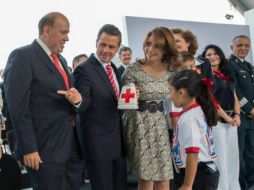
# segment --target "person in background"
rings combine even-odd
[[[85,54],[80,54],[78,55],[73,58],[72,67],[73,70],[81,63],[86,61],[88,58],[89,57]]]
[[[132,59],[132,52],[131,48],[124,46],[120,48],[119,51],[119,58],[121,62],[121,66],[118,69],[119,74],[121,77],[124,72],[128,64],[130,64],[130,63]]]
[[[1,77],[3,81],[1,82],[0,83],[0,87],[1,91],[0,96],[1,96],[2,104],[0,108],[1,116],[2,114],[1,121],[3,121],[4,119],[5,125],[5,130],[2,131],[2,138],[6,138],[7,133],[13,129],[11,121],[9,112],[8,107],[6,101],[4,90],[4,69],[3,69],[1,70],[0,71],[0,77]]]
[[[187,51],[193,54],[194,57],[198,48],[198,42],[196,36],[189,30],[184,30],[180,28],[174,28],[172,30],[174,34],[175,39],[178,51],[181,52],[185,52]],[[201,59],[201,57],[195,57],[195,61],[196,71],[201,74],[202,78],[208,78],[212,80],[213,79],[213,75],[210,63],[209,62],[207,59]]]
[[[195,58],[193,54],[187,51],[182,51],[184,52],[180,52],[178,58],[180,65],[178,69],[176,70],[178,71],[182,70],[189,69],[193,70],[200,74],[200,69],[198,69],[195,65]],[[171,123],[171,126],[174,127],[176,126],[177,121],[179,118],[179,114],[182,110],[182,108],[178,108],[174,106],[174,105],[170,100],[170,98],[168,98],[165,103],[166,104],[170,107],[169,108],[167,111],[168,122]],[[173,134],[173,128],[171,129],[169,129],[170,135],[170,140],[172,140]]]
[[[250,50],[250,38],[244,35],[240,35],[233,38],[231,47],[232,53],[229,59],[231,66],[233,70],[233,74],[235,82],[236,93],[238,97],[241,110],[240,114],[241,120],[241,124],[238,130],[238,137],[240,161],[240,172],[239,179],[240,185],[242,190],[248,190],[254,188],[254,126],[254,68],[252,64],[245,60]]]
[[[196,37],[190,30],[186,30],[179,28],[173,28],[172,30],[174,34],[174,36],[176,43],[177,48],[180,53],[185,52],[187,52],[192,53],[195,59],[195,71],[200,74],[202,78],[206,78],[210,80],[213,80],[213,75],[210,63],[209,62],[207,59],[204,59],[199,56],[200,57],[195,57],[196,52],[198,48],[198,42]],[[173,108],[172,113],[170,116],[174,124],[177,119],[178,119],[178,113],[179,109],[174,109]]]
[[[216,125],[217,119],[216,109],[214,105],[208,89],[209,89],[209,81],[202,79],[201,75],[192,70],[182,70],[169,78],[169,94],[171,99],[176,107],[180,107],[184,110],[180,113],[180,117],[174,130],[173,141],[173,145],[172,149],[174,162],[179,173],[175,172],[174,180],[175,188],[179,190],[216,190],[219,179],[219,173],[214,162],[216,158],[216,154],[214,150],[214,140],[212,135],[210,126]]]
[[[2,129],[3,131],[5,127],[4,124],[2,112],[3,102],[2,95],[2,91],[0,88],[0,119],[1,117],[0,126],[0,160],[1,160],[3,152],[2,147],[3,140],[2,137]]]
[[[139,180],[138,185],[138,190],[153,190],[154,186],[157,190],[169,190],[169,180],[173,178],[173,172],[170,148],[169,132],[163,108],[163,103],[168,93],[167,83],[167,79],[176,69],[179,65],[177,59],[178,55],[173,34],[167,27],[157,27],[148,32],[143,43],[143,48],[145,57],[128,66],[122,78],[123,86],[134,82],[139,92],[139,110],[125,110],[124,119],[124,132],[126,141],[127,153],[130,168],[133,173],[137,175]]]
[[[192,53],[186,51],[184,52],[179,53],[179,59],[180,65],[181,63],[180,69],[187,69],[196,70],[195,63],[195,58]]]
[[[214,79],[215,87],[213,90],[213,94],[219,105],[219,107],[217,110],[220,118],[216,126],[214,126],[212,131],[215,141],[215,150],[218,158],[215,162],[218,168],[220,173],[220,177],[218,186],[218,190],[240,190],[239,179],[239,156],[237,128],[240,124],[240,111],[239,102],[235,90],[235,82],[231,70],[231,66],[220,47],[212,44],[206,46],[202,54],[202,56],[208,59],[211,64],[214,75]]]
[[[2,134],[2,127],[0,130],[0,160],[1,160],[3,152],[2,147],[2,141],[3,143]]]
[[[60,54],[63,50],[66,42],[69,40],[68,36],[70,24],[66,16],[59,12],[51,12],[41,18],[38,25],[39,32],[39,36],[32,44],[13,50],[9,56],[4,75],[5,89],[5,94],[14,130],[15,140],[15,154],[18,160],[22,160],[26,166],[35,190],[80,190],[80,184],[82,164],[81,152],[82,148],[79,123],[77,121],[77,109],[82,101],[80,93],[73,87],[74,81],[72,74],[69,72],[66,61]]]
[[[82,97],[82,104],[80,105],[79,112],[81,123],[81,125],[84,130],[85,159],[87,164],[87,169],[91,184],[93,190],[125,190],[127,187],[126,163],[122,129],[122,117],[121,112],[117,108],[118,99],[121,87],[120,78],[115,65],[111,61],[117,52],[121,44],[122,36],[118,28],[110,24],[105,24],[98,32],[96,43],[96,53],[91,55],[85,63],[78,66],[74,71],[75,85],[80,92]]]
[[[72,67],[73,70],[72,73],[76,67],[83,62],[85,62],[88,58],[89,57],[85,54],[80,54],[78,55],[73,58]],[[85,160],[83,163],[82,181],[86,182],[84,183],[89,182],[89,178],[87,172],[87,168]]]

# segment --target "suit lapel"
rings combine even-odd
[[[111,61],[111,65],[113,69],[115,74],[116,74],[116,76],[119,86],[119,92],[121,88],[121,76],[120,76],[117,68]]]
[[[67,64],[65,59],[60,55],[58,56],[63,68],[65,71],[68,77],[69,81],[69,83],[70,87],[74,86],[74,79],[71,72],[70,71]],[[64,83],[64,80],[63,81]]]
[[[245,61],[246,62],[243,62],[237,58],[237,59],[239,63],[237,64],[239,64],[241,69],[245,70],[246,72],[251,73],[252,71],[248,64],[249,64],[249,63]]]
[[[54,74],[58,79],[60,81],[62,88],[63,86],[65,90],[66,88],[63,77],[61,75],[52,61],[46,53],[36,41],[34,41],[32,45],[35,47],[36,52],[44,64],[48,67],[50,71],[54,73]],[[62,64],[63,59],[62,59],[60,55],[59,59]],[[70,80],[70,76],[68,72],[66,72],[68,76]],[[65,66],[63,66],[65,70],[66,71],[66,70]],[[63,63],[62,65],[64,65]]]
[[[101,79],[106,86],[108,90],[109,89],[114,98],[114,99],[118,99],[116,98],[116,94],[111,83],[107,74],[103,67],[96,58],[92,55],[92,63],[95,70],[98,74]]]

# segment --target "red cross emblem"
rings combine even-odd
[[[125,99],[125,103],[129,103],[131,98],[134,98],[135,96],[135,94],[133,93],[131,93],[131,89],[130,88],[126,89],[126,91],[124,94],[123,92],[121,98]]]

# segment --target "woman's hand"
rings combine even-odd
[[[233,124],[232,125],[239,127],[241,123],[240,116],[236,114],[235,114],[233,118]]]
[[[232,124],[230,125],[234,125],[234,121],[235,122],[233,118],[234,117],[232,117],[228,115],[225,115],[227,116],[223,118],[226,122]]]

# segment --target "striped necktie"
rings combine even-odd
[[[117,99],[119,95],[119,93],[118,89],[114,80],[112,66],[111,68],[111,64],[107,64],[106,67],[106,71],[111,83],[114,90],[116,94]]]

